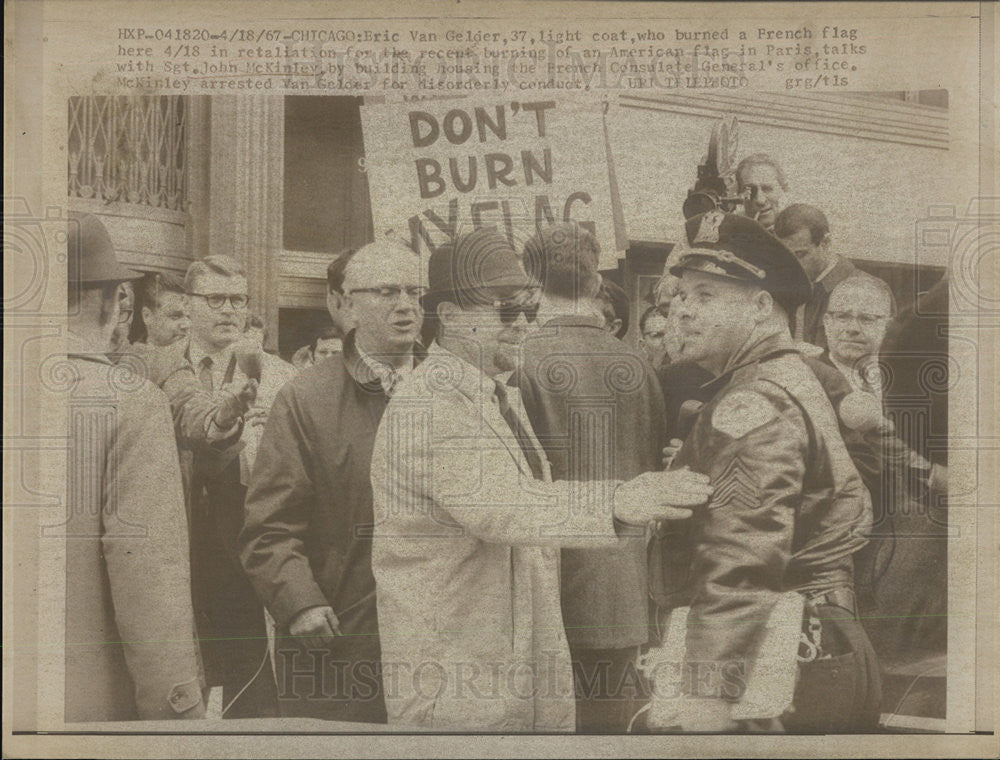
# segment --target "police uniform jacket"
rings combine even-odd
[[[822,386],[785,335],[777,333],[753,340],[735,355],[716,382],[721,387],[702,411],[672,465],[708,474],[715,492],[707,505],[696,508],[689,526],[690,564],[674,559],[677,585],[663,589],[659,601],[668,606],[691,603],[687,637],[687,661],[749,662],[772,607],[781,592],[796,590],[811,596],[852,585],[852,555],[865,544],[872,517],[869,496],[838,432],[837,419]]]

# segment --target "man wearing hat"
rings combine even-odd
[[[540,328],[525,340],[523,371],[517,372],[517,382],[530,421],[552,465],[553,479],[577,481],[625,480],[660,468],[661,449],[666,441],[664,401],[654,369],[637,350],[621,342],[604,329],[598,296],[601,280],[598,270],[599,246],[593,235],[572,221],[543,226],[525,245],[525,269],[542,286],[537,319]],[[646,573],[646,540],[642,530],[611,549],[563,549],[561,557],[562,610],[576,678],[578,732],[624,732],[634,711],[634,673],[629,670],[640,646],[648,643],[648,593]]]
[[[204,717],[202,685],[191,602],[188,539],[180,470],[167,398],[152,384],[126,367],[115,367],[107,357],[113,331],[122,320],[126,284],[140,275],[120,265],[107,231],[95,215],[70,213],[68,233],[69,287],[68,360],[75,376],[69,399],[71,452],[67,483],[67,520],[60,530],[67,537],[65,712],[66,722]]]
[[[508,239],[491,229],[469,233],[431,255],[425,321],[431,321],[436,338],[425,361],[400,383],[388,406],[375,439],[371,471],[375,523],[372,560],[376,584],[385,696],[390,725],[451,730],[522,731],[573,731],[575,724],[572,671],[560,607],[558,550],[562,547],[618,547],[617,531],[652,520],[683,517],[709,496],[705,477],[686,472],[647,473],[629,481],[551,482],[548,464],[525,415],[517,390],[502,382],[520,363],[520,347],[533,307],[528,280]]]
[[[689,605],[684,665],[693,672],[738,673],[737,686],[768,678],[754,669],[767,622],[779,599],[788,591],[800,593],[806,601],[798,681],[791,710],[782,715],[765,716],[779,721],[785,731],[856,732],[876,729],[879,709],[879,673],[870,643],[856,617],[852,556],[866,543],[871,520],[871,502],[838,432],[838,421],[819,381],[792,345],[787,315],[810,296],[810,282],[794,255],[779,241],[747,217],[712,211],[687,220],[686,231],[690,247],[670,271],[681,278],[670,310],[675,310],[680,329],[680,360],[693,361],[713,374],[714,396],[703,408],[670,468],[689,467],[710,477],[715,494],[705,507],[696,508],[684,534],[654,546],[677,577],[687,579],[661,590],[656,601],[666,609]],[[670,723],[686,731],[735,731],[744,691],[716,678],[693,678]],[[777,721],[757,725],[768,730],[779,728]]]

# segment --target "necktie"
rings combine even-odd
[[[198,376],[203,388],[210,393],[213,391],[214,387],[212,372],[212,368],[213,360],[206,356],[200,361]]]
[[[511,406],[508,398],[506,386],[497,381],[495,392],[500,412],[514,435],[536,479],[543,481],[544,477],[541,456],[535,447],[527,431],[515,411]]]
[[[793,320],[793,336],[796,341],[804,341],[805,305],[800,305],[794,313]]]

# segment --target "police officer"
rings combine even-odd
[[[708,474],[715,491],[711,501],[695,511],[685,528],[654,541],[651,570],[662,573],[657,601],[662,610],[689,604],[684,666],[706,672],[739,672],[749,680],[769,615],[784,593],[797,590],[805,599],[803,637],[792,709],[765,725],[766,730],[844,732],[875,730],[881,689],[873,649],[856,617],[852,572],[852,555],[865,544],[871,517],[870,499],[839,435],[836,416],[819,382],[792,343],[787,315],[810,297],[810,282],[794,255],[777,239],[748,217],[711,211],[688,220],[686,230],[690,247],[670,270],[681,279],[670,310],[676,309],[680,332],[680,361],[693,362],[714,374],[712,399],[704,406],[671,466]],[[739,688],[706,688],[706,680],[693,679],[676,722],[684,732],[760,729],[732,720],[742,696]]]

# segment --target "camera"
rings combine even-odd
[[[744,194],[738,194],[733,157],[737,151],[738,141],[738,124],[735,117],[724,117],[714,126],[709,142],[708,152],[697,170],[697,179],[693,188],[689,190],[681,211],[686,219],[705,212],[718,209],[728,213],[733,212],[745,204],[747,199]]]
[[[717,176],[700,178],[695,185],[688,193],[682,207],[683,216],[687,219],[705,212],[718,209],[728,213],[734,212],[743,207],[746,201],[746,196],[733,194],[723,178]],[[699,167],[699,175],[703,166]]]

